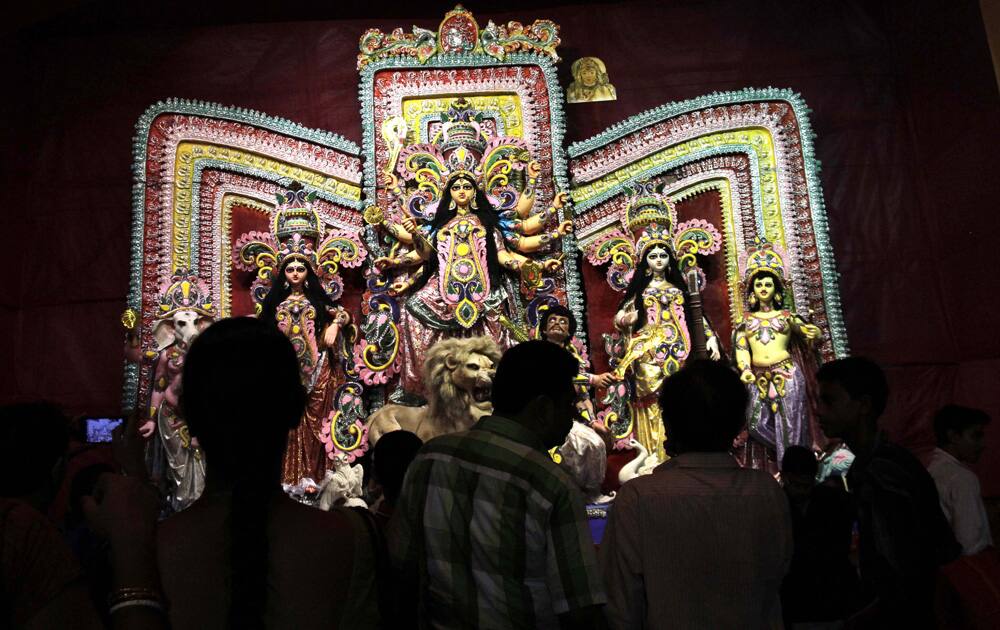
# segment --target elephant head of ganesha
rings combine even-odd
[[[175,344],[180,347],[187,348],[197,335],[215,320],[215,312],[207,284],[196,275],[185,271],[178,271],[171,278],[169,283],[162,290],[158,314],[152,330],[157,352]]]

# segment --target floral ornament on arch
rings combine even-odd
[[[446,14],[436,31],[415,27],[408,34],[400,27],[387,34],[377,29],[368,29],[360,39],[356,66],[359,70],[372,62],[393,57],[413,57],[423,64],[439,53],[455,55],[484,53],[502,62],[509,53],[528,52],[547,56],[555,62],[560,61],[556,49],[560,45],[559,26],[550,20],[540,19],[528,25],[513,20],[499,25],[489,20],[485,28],[480,29],[472,13],[457,4],[454,9]]]

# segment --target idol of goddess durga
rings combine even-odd
[[[431,187],[436,194],[426,194],[427,187],[403,189],[396,174],[387,175],[388,189],[402,201],[403,219],[382,224],[396,244],[388,255],[374,260],[377,271],[390,277],[390,294],[403,298],[399,324],[403,390],[422,396],[420,367],[428,349],[441,338],[489,335],[503,350],[512,344],[510,331],[501,324],[501,318],[514,319],[518,312],[519,280],[558,272],[562,266],[561,257],[538,258],[540,252],[547,250],[572,229],[572,222],[557,220],[567,195],[558,193],[547,210],[531,215],[540,168],[539,162],[526,160],[527,153],[518,139],[487,139],[467,103],[460,99],[453,107],[435,145],[408,147],[399,158],[404,176],[419,171],[424,177],[429,169],[420,169],[422,162],[434,161],[443,177]],[[476,166],[500,161],[507,173],[481,172]],[[522,168],[520,189],[512,184],[511,170]],[[483,180],[496,184],[488,195]],[[489,159],[500,155],[508,159]]]

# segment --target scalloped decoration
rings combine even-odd
[[[399,27],[387,34],[378,29],[369,29],[360,37],[357,67],[360,71],[371,63],[392,58],[412,58],[422,65],[438,55],[481,53],[500,61],[506,61],[509,55],[517,53],[534,53],[548,56],[554,63],[560,60],[556,51],[561,42],[558,25],[550,20],[540,19],[526,26],[517,20],[498,25],[490,20],[485,28],[480,30],[473,14],[457,4],[454,9],[445,14],[436,32],[414,26],[409,34]]]
[[[576,234],[587,247],[608,230],[626,196],[625,187],[646,178],[669,175],[688,179],[683,195],[692,196],[714,188],[725,192],[723,227],[726,265],[725,278],[734,320],[742,313],[737,262],[758,236],[784,247],[791,297],[796,310],[813,313],[816,323],[831,332],[819,349],[827,359],[848,355],[848,344],[840,303],[837,272],[834,263],[807,106],[795,91],[768,87],[711,94],[687,101],[668,103],[624,120],[589,139],[570,146]],[[692,238],[691,245],[699,249],[716,247]]]
[[[678,255],[687,254],[710,255],[720,251],[723,242],[721,234],[715,226],[703,219],[692,219],[678,226],[674,242],[674,248]]]

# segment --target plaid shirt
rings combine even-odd
[[[439,628],[537,628],[558,627],[556,615],[606,601],[582,499],[569,477],[552,462],[538,438],[516,422],[497,416],[486,417],[468,431],[435,438],[424,447],[409,468],[388,535],[389,551],[396,566],[412,576],[419,575],[421,586],[420,617],[425,626]]]

